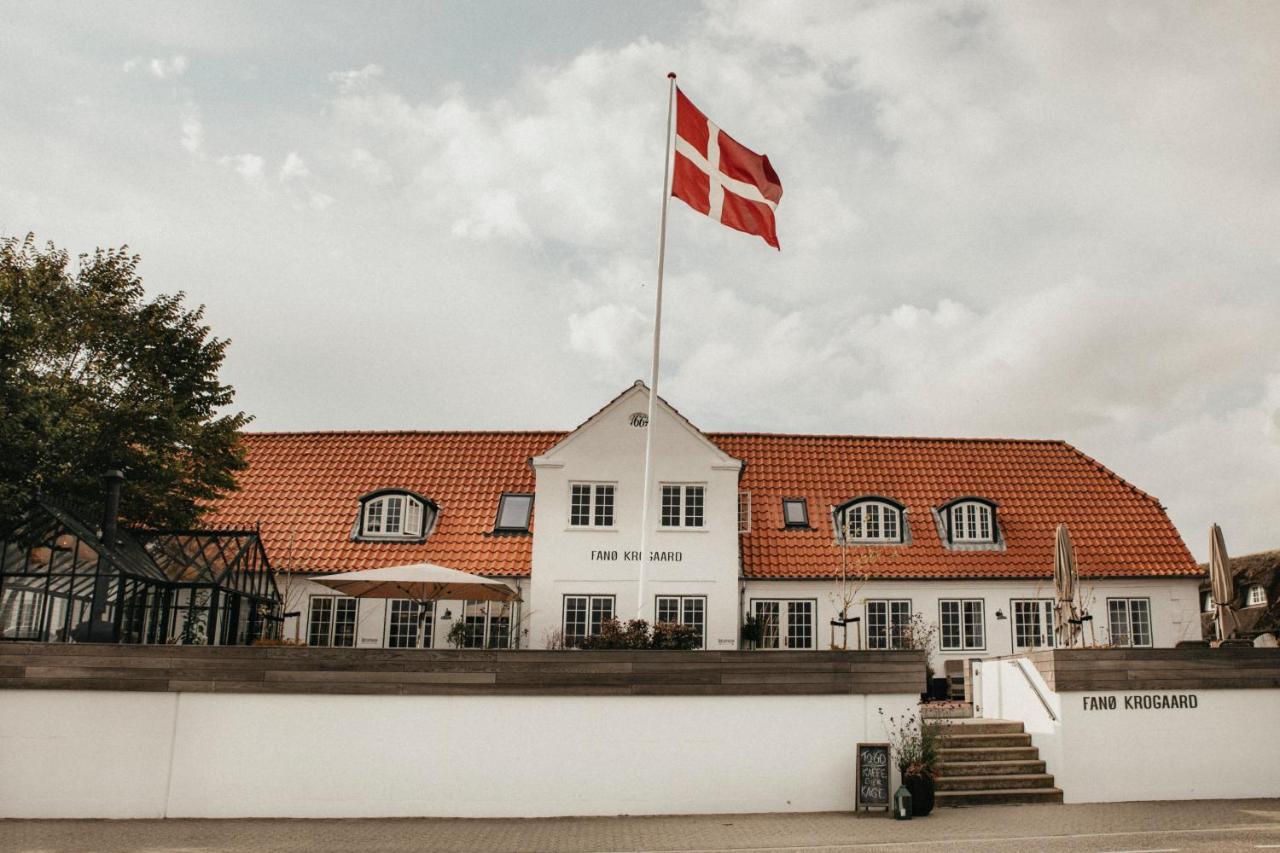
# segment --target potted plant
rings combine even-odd
[[[904,785],[911,794],[913,816],[926,816],[933,810],[935,785],[941,740],[938,724],[924,722],[917,712],[911,712],[901,717],[888,717],[885,723],[886,732]]]
[[[741,639],[745,648],[749,650],[753,650],[759,646],[763,638],[763,623],[751,614],[747,614],[741,629]]]

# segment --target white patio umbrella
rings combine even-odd
[[[1074,551],[1067,524],[1061,523],[1056,527],[1054,561],[1054,577],[1056,593],[1055,616],[1057,636],[1066,639],[1067,647],[1073,647],[1079,618],[1074,604],[1078,579]]]
[[[393,599],[411,599],[419,605],[419,617],[417,645],[421,647],[427,602],[443,600],[483,601],[514,601],[519,599],[518,590],[504,581],[491,579],[430,563],[417,563],[404,565],[357,571],[311,578],[316,582],[353,597]]]
[[[1230,639],[1234,635],[1237,625],[1233,606],[1236,594],[1236,586],[1234,576],[1231,571],[1223,534],[1220,527],[1215,522],[1211,527],[1210,557],[1208,570],[1211,586],[1211,595],[1217,611],[1218,640]]]

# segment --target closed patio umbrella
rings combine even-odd
[[[1056,529],[1054,559],[1054,577],[1056,593],[1055,610],[1055,617],[1057,637],[1065,638],[1067,647],[1073,647],[1079,618],[1074,604],[1078,579],[1074,551],[1067,525],[1061,522]]]
[[[1211,527],[1211,535],[1209,569],[1212,599],[1217,612],[1218,640],[1230,639],[1235,633],[1237,626],[1233,605],[1236,595],[1236,586],[1234,577],[1231,571],[1223,534],[1220,527],[1215,522]]]
[[[439,600],[488,601],[514,601],[519,599],[518,591],[508,583],[429,563],[418,563],[406,565],[364,570],[311,578],[316,582],[353,597],[395,599],[410,599],[419,604],[418,646],[421,646],[426,603]]]

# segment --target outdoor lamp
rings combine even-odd
[[[443,620],[447,621],[452,619],[452,614],[450,609],[446,609],[442,617]]]
[[[905,785],[901,785],[894,794],[893,803],[893,811],[894,819],[899,820],[908,820],[912,819],[912,797]]]
[[[1007,617],[1003,614],[1003,610],[997,609],[995,616],[998,621],[1004,621]]]

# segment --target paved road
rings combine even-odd
[[[937,810],[932,816],[902,824],[878,815],[825,814],[587,818],[527,820],[449,820],[437,819],[325,820],[0,821],[0,851],[47,852],[93,851],[129,853],[239,853],[243,851],[422,853],[469,851],[607,853],[718,853],[722,851],[797,853],[930,853],[943,850],[979,853],[1081,853],[1172,853],[1176,851],[1280,851],[1280,799],[1055,806],[1004,806]]]

